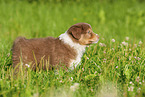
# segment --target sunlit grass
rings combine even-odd
[[[22,96],[31,97],[29,96],[39,97],[69,97],[102,97],[106,96],[115,97],[144,97],[145,95],[145,53],[145,49],[144,45],[145,41],[145,26],[145,17],[144,4],[136,1],[116,1],[111,3],[104,1],[91,2],[87,3],[74,2],[52,3],[40,3],[40,4],[36,2],[30,3],[24,1],[16,2],[18,1],[10,2],[0,2],[0,69],[0,95],[4,97],[11,96],[15,97]],[[33,71],[28,68],[28,72],[21,71],[18,77],[13,76],[13,68],[11,68],[12,61],[11,60],[11,47],[13,42],[16,37],[20,36],[24,36],[28,38],[35,38],[51,36],[56,37],[63,33],[73,24],[74,24],[80,22],[86,22],[91,24],[94,32],[99,34],[100,38],[99,42],[88,47],[82,59],[81,65],[74,70],[66,71],[61,69],[57,71],[45,71],[41,70],[37,71]]]

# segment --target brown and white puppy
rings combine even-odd
[[[12,49],[12,54],[13,66],[14,68],[18,67],[19,70],[20,65],[24,67],[29,67],[33,69],[34,71],[37,68],[46,70],[47,69],[51,69],[54,67],[61,67],[65,68],[65,67],[73,69],[75,67],[81,62],[81,58],[83,55],[83,54],[85,51],[86,46],[91,44],[93,43],[97,43],[99,39],[99,36],[93,32],[91,27],[90,24],[84,23],[78,23],[74,25],[73,25],[63,34],[62,34],[57,38],[50,37],[44,38],[27,39],[23,37],[18,37],[14,42]]]

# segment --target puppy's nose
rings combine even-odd
[[[99,40],[99,35],[97,33],[96,35]]]

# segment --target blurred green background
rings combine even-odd
[[[68,91],[71,85],[77,82],[80,83],[80,89],[71,95],[70,97],[92,97],[96,96],[96,93],[100,91],[99,86],[108,81],[113,82],[112,89],[116,85],[115,89],[119,91],[121,96],[128,97],[144,97],[145,93],[145,85],[144,81],[145,73],[145,50],[144,46],[145,40],[145,0],[0,0],[0,77],[0,97],[13,96],[13,97],[24,96],[31,96],[37,97],[37,94],[43,96],[44,93],[47,97],[47,92],[51,92],[53,90],[58,89],[58,93],[62,93],[60,91],[62,86],[66,86]],[[78,69],[67,73],[62,70],[61,69],[57,75],[52,71],[44,72],[46,71],[34,72],[30,70],[28,75],[25,80],[25,76],[23,76],[14,80],[12,75],[12,70],[9,66],[9,64],[12,64],[11,55],[11,48],[14,40],[19,36],[23,36],[29,39],[32,38],[48,37],[49,36],[57,37],[61,34],[65,32],[70,26],[80,22],[85,22],[91,24],[93,31],[99,35],[100,39],[97,45],[95,44],[87,49],[82,59],[82,63]],[[128,45],[123,45],[123,41],[127,42]],[[132,86],[135,90],[129,90]],[[66,90],[66,95],[70,95],[69,94]],[[99,45],[101,42],[104,46]],[[111,41],[114,39],[115,43]],[[128,41],[126,37],[130,39]],[[140,81],[136,81],[137,78]],[[105,89],[106,87],[105,83],[104,85]],[[60,95],[59,97],[65,97]]]
[[[5,42],[6,43],[10,43],[9,45],[11,44],[14,39],[18,36],[24,36],[28,38],[41,37],[52,36],[57,37],[62,33],[63,33],[72,25],[79,22],[86,22],[92,25],[92,27],[95,33],[99,34],[101,38],[105,38],[106,40],[107,41],[113,38],[117,39],[119,41],[123,41],[124,37],[129,36],[132,41],[136,40],[140,40],[144,41],[145,39],[145,2],[142,0],[90,0],[92,1],[84,0],[0,0],[0,39],[1,43]]]

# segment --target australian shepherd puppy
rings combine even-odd
[[[84,23],[79,23],[72,25],[66,32],[62,34],[57,38],[50,37],[42,38],[27,39],[23,37],[18,37],[14,42],[12,49],[12,53],[13,67],[19,69],[20,66],[25,67],[29,67],[34,70],[38,69],[37,68],[46,70],[47,69],[51,69],[55,67],[56,68],[61,67],[65,69],[71,68],[72,69],[78,65],[81,61],[81,57],[82,57],[86,47],[87,46],[93,43],[97,43],[99,39],[99,36],[93,32],[91,27],[90,24]]]

